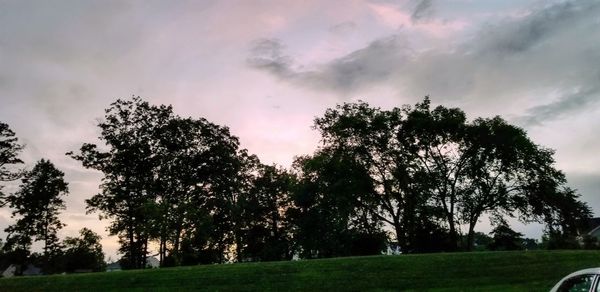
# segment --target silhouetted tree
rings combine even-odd
[[[121,246],[120,251],[124,254],[122,264],[124,268],[144,268],[146,264],[146,259],[149,241],[157,231],[157,193],[155,189],[155,175],[153,171],[160,161],[156,156],[156,143],[153,137],[156,128],[165,125],[174,117],[171,106],[153,106],[139,97],[135,97],[130,100],[117,100],[106,111],[104,120],[99,122],[101,133],[99,139],[105,143],[107,150],[101,150],[97,145],[87,143],[82,146],[79,154],[66,153],[72,157],[82,162],[83,166],[101,171],[104,175],[100,193],[87,200],[88,212],[100,212],[100,219],[112,219],[109,229],[111,235],[118,235]]]
[[[93,144],[83,144],[79,154],[67,153],[82,162],[85,167],[96,169],[104,173],[102,192],[88,200],[88,211],[99,211],[102,218],[111,218],[110,232],[119,236],[123,255],[122,264],[127,268],[144,268],[149,241],[158,241],[161,265],[195,264],[195,260],[214,259],[211,255],[217,255],[215,262],[225,262],[231,246],[240,246],[239,205],[239,198],[248,188],[245,177],[245,160],[252,158],[239,145],[238,139],[230,134],[228,128],[213,124],[204,119],[182,118],[174,114],[170,106],[154,106],[138,97],[128,100],[116,100],[106,112],[105,119],[98,124],[102,131],[99,138],[106,144],[106,151]],[[207,254],[211,256],[189,255],[188,252]]]
[[[100,242],[101,238],[98,234],[87,228],[84,228],[79,231],[80,237],[68,237],[64,239],[63,244],[64,248],[63,257],[65,271],[70,273],[79,270],[88,270],[96,272],[104,271],[106,267],[102,246]]]
[[[525,250],[536,250],[540,249],[540,245],[538,241],[536,239],[530,238],[524,238],[522,242],[522,245]]]
[[[262,165],[258,161],[255,165],[255,172],[251,182],[251,189],[240,198],[239,208],[241,212],[240,217],[241,221],[240,248],[240,260],[269,261],[290,259],[292,255],[289,225],[284,215],[289,208],[291,194],[294,178],[284,170],[273,166]]]
[[[475,232],[474,235],[474,245],[473,247],[475,251],[482,251],[489,250],[489,246],[492,241],[492,238],[486,234],[481,232]]]
[[[368,200],[373,189],[368,173],[364,167],[342,152],[321,150],[313,156],[299,157],[293,165],[299,177],[298,185],[293,195],[294,207],[287,212],[288,220],[292,222],[294,227],[294,239],[299,249],[301,256],[307,258],[345,256],[356,254],[380,253],[372,250],[381,247],[385,241],[381,227],[371,210],[367,208],[365,204],[372,204]],[[365,199],[360,201],[356,198]]]
[[[523,249],[523,241],[522,234],[511,229],[509,225],[503,220],[499,222],[490,233],[492,236],[492,242],[488,246],[490,250],[518,250]]]
[[[416,158],[403,146],[409,143],[402,130],[404,121],[402,110],[396,108],[390,111],[385,111],[378,108],[372,108],[367,104],[362,102],[354,104],[346,103],[335,108],[327,110],[324,116],[315,120],[315,127],[322,133],[323,149],[334,152],[345,153],[347,159],[362,169],[364,184],[369,185],[369,189],[355,194],[350,197],[367,212],[379,221],[384,222],[393,228],[396,240],[404,251],[416,250],[420,244],[417,244],[417,234],[422,227],[435,225],[438,220],[438,211],[428,203],[431,199],[424,190],[426,174],[423,169],[415,168]]]
[[[0,182],[12,181],[18,178],[21,172],[12,170],[7,166],[24,163],[17,157],[19,153],[23,148],[23,146],[19,144],[14,132],[11,130],[7,124],[0,122]],[[3,186],[0,184],[0,206],[4,206],[6,204],[5,199],[5,195],[2,191]]]
[[[518,209],[524,206],[523,198],[530,197],[529,186],[537,180],[561,175],[553,166],[552,152],[533,143],[522,129],[507,123],[499,117],[488,119],[479,118],[467,123],[465,115],[460,109],[439,106],[432,110],[428,98],[414,107],[405,109],[407,116],[403,133],[409,137],[410,143],[404,146],[416,157],[415,165],[427,174],[428,179],[424,180],[430,184],[429,190],[443,213],[449,228],[451,243],[456,243],[456,224],[467,224],[468,228],[466,247],[469,251],[473,247],[475,225],[484,213],[503,213],[511,215]],[[522,212],[526,217],[533,215],[528,212]]]
[[[553,152],[533,143],[522,129],[507,123],[501,118],[467,120],[463,110],[439,106],[432,109],[428,97],[413,107],[395,108],[389,111],[373,108],[364,102],[343,104],[327,110],[324,116],[315,120],[315,126],[322,134],[323,150],[343,153],[365,170],[373,190],[352,196],[356,202],[368,210],[376,218],[392,227],[395,232],[396,239],[404,251],[418,250],[418,246],[427,245],[419,234],[426,234],[433,231],[443,238],[447,229],[448,241],[440,240],[437,244],[456,250],[459,241],[457,226],[463,224],[468,226],[466,249],[470,250],[473,246],[475,226],[483,214],[503,214],[515,217],[517,212],[522,220],[544,222],[553,226],[557,224],[563,229],[569,229],[586,216],[586,206],[577,200],[577,194],[568,195],[563,191],[564,175],[554,168]]]
[[[244,185],[243,179],[245,150],[240,150],[237,138],[231,135],[228,129],[211,123],[203,119],[184,119],[176,117],[172,119],[165,125],[156,129],[157,145],[156,156],[160,162],[155,169],[155,188],[158,192],[158,205],[160,209],[160,249],[161,259],[165,259],[169,251],[169,261],[176,265],[181,263],[182,257],[186,257],[189,265],[193,256],[183,254],[182,245],[185,239],[186,250],[196,250],[196,252],[219,254],[218,261],[226,260],[222,255],[235,240],[235,233],[237,221],[237,200]],[[202,242],[201,246],[190,246]]]
[[[584,235],[587,228],[587,223],[591,217],[592,213],[588,205],[584,202],[579,201],[579,196],[574,190],[565,187],[561,188],[552,188],[557,182],[546,181],[534,186],[530,197],[529,210],[540,221],[546,223],[543,239],[543,244],[547,249],[577,248],[581,247],[579,237]]]
[[[17,192],[8,196],[7,199],[9,206],[13,209],[12,217],[17,219],[15,223],[7,228],[8,238],[7,243],[10,245],[19,246],[23,249],[27,249],[33,240],[43,242],[43,255],[47,264],[50,259],[60,248],[57,233],[64,225],[58,218],[59,212],[65,208],[63,197],[68,194],[68,185],[64,180],[64,173],[57,169],[50,161],[41,159],[34,167],[31,171],[25,172],[20,188]]]

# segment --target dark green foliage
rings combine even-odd
[[[600,249],[600,245],[599,241],[597,237],[591,236],[586,234],[586,235],[583,236],[582,240],[583,242],[583,246],[581,246],[585,249]]]
[[[492,238],[492,242],[488,246],[490,250],[508,251],[509,250],[519,250],[523,249],[523,241],[522,234],[511,229],[509,225],[505,222],[500,222],[491,232]]]
[[[522,245],[525,250],[539,250],[541,247],[540,242],[539,244],[538,240],[530,238],[524,238],[522,241]]]
[[[378,255],[382,253],[386,249],[388,240],[386,232],[378,232],[368,233],[352,230],[350,238],[350,255],[355,256]]]
[[[58,218],[60,210],[65,209],[63,197],[68,193],[68,185],[63,179],[64,173],[57,169],[50,161],[41,159],[31,171],[25,172],[20,188],[16,193],[8,196],[7,201],[13,210],[12,217],[17,219],[15,223],[7,228],[8,238],[5,248],[20,253],[29,250],[32,241],[43,241],[43,254],[46,271],[52,267],[51,259],[58,253],[60,248],[57,233],[64,225]]]
[[[489,246],[492,242],[493,238],[488,235],[484,233],[480,232],[475,232],[473,236],[474,236],[474,241],[473,239],[474,245],[473,250],[476,251],[484,251],[489,250]],[[462,239],[466,241],[466,238]]]
[[[558,230],[546,230],[542,238],[542,246],[546,249],[554,250],[557,249],[577,249],[581,248],[581,244],[580,240],[576,237],[571,235],[566,234]]]
[[[64,250],[62,255],[62,259],[64,267],[64,271],[69,273],[81,271],[91,271],[98,272],[106,270],[106,264],[104,261],[104,255],[100,241],[101,237],[89,229],[84,228],[80,230],[80,237],[67,237],[63,242]]]

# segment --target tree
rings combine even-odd
[[[255,159],[245,154],[245,150],[240,150],[238,139],[230,134],[228,129],[211,123],[204,119],[183,119],[176,116],[163,126],[155,128],[156,138],[156,151],[154,155],[159,161],[154,170],[155,182],[160,218],[160,258],[165,259],[169,251],[169,260],[175,265],[181,264],[185,256],[187,264],[195,264],[194,255],[184,254],[192,250],[201,253],[220,254],[215,261],[223,262],[225,258],[221,255],[227,251],[228,247],[237,237],[233,234],[236,228],[237,200],[244,185],[244,173],[245,161]],[[182,251],[184,242],[188,251]]]
[[[78,154],[70,152],[66,153],[77,160],[81,161],[84,167],[99,170],[104,174],[100,193],[87,200],[88,212],[100,211],[100,219],[113,219],[109,228],[110,234],[119,236],[119,240],[121,244],[120,252],[124,254],[122,264],[125,268],[144,268],[148,249],[148,242],[153,237],[157,227],[157,193],[155,189],[155,175],[153,171],[160,161],[156,156],[156,142],[153,138],[156,128],[166,125],[173,117],[172,108],[165,106],[153,106],[139,97],[135,97],[130,100],[117,100],[106,110],[105,119],[98,124],[101,130],[100,140],[108,147],[107,151],[100,150],[97,145],[88,143],[83,144]]]
[[[429,98],[427,96],[421,103],[417,103],[414,107],[406,106],[402,109],[404,116],[401,128],[397,135],[404,137],[400,141],[402,147],[406,153],[406,158],[410,163],[407,169],[411,172],[419,174],[420,182],[419,182],[422,201],[434,207],[441,222],[448,231],[448,239],[445,245],[450,250],[457,250],[458,238],[458,227],[461,222],[460,205],[466,188],[464,175],[465,162],[468,157],[464,155],[465,133],[467,126],[466,115],[459,109],[439,106],[431,111]],[[470,231],[468,238],[472,239],[474,235]]]
[[[288,219],[293,225],[295,241],[303,258],[316,258],[379,253],[385,243],[386,236],[381,229],[381,225],[369,208],[366,207],[367,201],[358,202],[356,198],[369,198],[369,194],[374,190],[365,168],[343,152],[323,149],[312,156],[299,157],[293,164],[298,176],[298,183],[293,195],[293,206],[287,213]]]
[[[491,243],[493,239],[491,237],[484,233],[480,232],[475,232],[474,237],[474,250],[477,251],[482,251],[489,250],[489,246]]]
[[[7,228],[8,236],[7,244],[10,246],[19,246],[27,251],[32,240],[43,242],[43,254],[47,263],[52,254],[59,250],[59,241],[57,235],[58,230],[65,226],[58,218],[59,212],[65,208],[63,197],[68,194],[68,185],[64,180],[64,173],[57,169],[50,161],[42,159],[36,164],[32,170],[25,173],[19,190],[15,193],[8,196],[7,199],[9,206],[13,209],[12,216],[13,218],[17,217],[16,223]]]
[[[587,230],[589,220],[592,216],[592,212],[588,205],[584,202],[579,201],[579,195],[572,189],[566,187],[560,188],[552,188],[553,182],[546,181],[532,187],[532,195],[527,199],[531,200],[528,205],[534,218],[545,223],[545,227],[543,239],[543,245],[549,249],[562,249],[566,248],[571,249],[580,248],[580,236],[584,235]]]
[[[5,182],[17,179],[21,174],[21,172],[15,172],[10,170],[7,166],[24,163],[18,158],[19,152],[23,149],[22,145],[18,144],[18,140],[15,136],[15,133],[11,130],[7,124],[0,122],[0,182]],[[0,206],[4,206],[5,202],[5,195],[2,191],[3,186],[0,184]]]
[[[432,107],[428,97],[416,105],[384,110],[373,108],[364,102],[340,104],[334,109],[328,109],[323,117],[315,119],[315,126],[322,135],[322,151],[346,153],[348,157],[363,168],[373,189],[353,196],[355,202],[368,210],[376,218],[393,228],[396,239],[404,251],[416,250],[428,242],[421,239],[430,232],[448,240],[437,242],[438,248],[454,250],[459,246],[458,226],[466,224],[468,228],[467,241],[463,248],[470,250],[474,243],[475,226],[483,214],[517,216],[524,221],[536,221],[569,229],[587,215],[586,206],[577,200],[578,195],[562,191],[565,181],[563,173],[554,168],[553,151],[542,147],[531,141],[524,130],[509,124],[501,118],[467,120],[464,112],[458,108]],[[566,208],[555,202],[562,202]]]
[[[509,124],[499,117],[489,119],[477,119],[468,125],[465,141],[464,155],[465,159],[465,176],[464,182],[467,186],[461,195],[459,206],[463,221],[469,225],[469,234],[472,234],[477,221],[485,213],[503,213],[512,216],[516,210],[521,210],[522,218],[533,218],[535,214],[525,210],[527,205],[536,204],[543,204],[552,208],[558,207],[548,200],[550,193],[555,193],[566,181],[563,174],[554,167],[553,151],[542,147],[531,141],[524,130]],[[531,200],[542,194],[532,193],[530,186],[553,179],[556,183],[551,184],[552,188],[544,191],[547,198],[538,202]],[[472,245],[472,236],[470,236],[466,246],[468,250]],[[526,199],[530,203],[523,203]]]
[[[500,220],[500,221],[491,232],[490,235],[492,235],[492,242],[487,246],[492,250],[504,250],[502,251],[511,250],[519,250],[523,249],[523,234],[522,234],[511,229],[505,220]]]
[[[240,259],[244,261],[269,261],[291,259],[292,253],[289,225],[284,216],[290,206],[291,192],[294,181],[294,177],[281,168],[261,164],[257,161],[255,167],[255,174],[251,182],[251,189],[241,197],[239,202],[240,214]]]
[[[123,257],[122,264],[127,268],[144,268],[149,242],[158,241],[160,259],[162,265],[196,264],[197,260],[225,262],[230,246],[240,241],[239,232],[237,202],[244,189],[244,162],[249,156],[239,145],[238,139],[230,134],[228,128],[213,124],[204,119],[182,118],[174,114],[171,106],[154,106],[138,97],[128,100],[117,100],[106,111],[105,119],[98,124],[101,129],[100,140],[104,142],[106,151],[94,144],[84,143],[79,153],[67,153],[87,167],[104,172],[102,191],[87,201],[89,212],[100,211],[100,217],[113,220],[108,231],[119,236]]]
[[[101,238],[98,234],[87,228],[84,228],[79,231],[80,237],[68,237],[64,239],[63,244],[64,248],[63,259],[66,272],[72,273],[78,270],[90,270],[96,272],[104,271],[106,267],[102,246],[100,242]]]
[[[407,142],[402,130],[403,124],[403,115],[402,110],[396,108],[390,111],[373,108],[363,102],[353,104],[347,103],[327,110],[324,116],[315,120],[315,127],[321,132],[323,144],[323,150],[333,153],[345,153],[346,159],[362,169],[362,174],[363,185],[370,185],[369,190],[358,193],[351,197],[354,201],[379,221],[390,225],[395,233],[395,239],[404,251],[417,249],[417,230],[424,226],[435,225],[438,219],[436,208],[430,208],[428,193],[422,190],[425,173],[420,169],[412,167],[415,162],[404,147]]]
[[[518,216],[525,222],[534,221],[543,222],[550,226],[558,220],[568,229],[589,217],[590,213],[586,205],[578,200],[578,195],[564,188],[566,181],[563,173],[554,167],[553,151],[538,145],[531,141],[524,130],[508,123],[500,117],[485,119],[480,117],[469,123],[460,109],[439,106],[431,111],[428,98],[413,108],[406,110],[407,118],[404,133],[410,135],[412,142],[405,147],[412,150],[421,162],[420,166],[428,175],[427,182],[431,182],[429,190],[445,216],[450,229],[451,243],[456,233],[455,223],[467,224],[468,228],[467,240],[465,248],[469,250],[473,247],[475,226],[483,214]]]
[[[416,166],[427,174],[429,184],[428,191],[444,215],[449,230],[451,243],[456,245],[457,231],[456,224],[467,224],[468,228],[467,240],[465,247],[468,251],[473,247],[475,227],[482,215],[488,213],[501,213],[512,214],[522,202],[521,198],[529,195],[525,189],[532,181],[541,177],[554,175],[558,172],[553,167],[552,152],[533,143],[522,129],[508,124],[499,117],[488,119],[479,118],[469,123],[461,109],[439,106],[432,110],[427,97],[423,102],[405,110],[407,116],[403,133],[411,138],[403,140],[410,142],[404,146],[416,157]]]

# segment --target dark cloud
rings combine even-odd
[[[592,108],[596,106],[600,103],[600,92],[599,88],[595,87],[584,90],[578,90],[575,92],[563,96],[556,101],[551,103],[538,106],[528,109],[527,114],[519,118],[516,122],[525,126],[540,125],[545,121],[562,118],[571,114],[575,114],[585,108]]]
[[[585,30],[593,27],[587,26],[597,20],[598,11],[600,7],[600,2],[592,0],[579,0],[560,3],[532,12],[528,15],[521,18],[504,20],[500,23],[491,26],[481,32],[478,38],[475,48],[479,54],[489,55],[490,54],[513,54],[526,52],[538,45],[542,44],[549,39],[560,37],[566,32],[582,29],[581,34],[585,36]]]
[[[405,40],[397,36],[393,36],[386,38],[371,42],[368,46],[329,63],[318,67],[316,71],[304,73],[304,80],[316,87],[324,88],[328,88],[345,93],[353,91],[363,86],[388,80],[393,75],[407,63],[412,53]]]
[[[331,90],[345,94],[364,86],[388,80],[410,57],[412,53],[405,40],[397,36],[392,36],[371,42],[368,46],[325,64],[317,64],[306,69],[295,64],[292,58],[284,54],[281,42],[275,39],[262,39],[254,42],[248,62],[252,67],[266,71],[281,79],[292,83],[317,89]]]
[[[293,62],[292,58],[284,54],[284,47],[280,40],[276,39],[259,39],[252,42],[251,53],[252,57],[248,58],[248,62],[250,66],[267,71],[274,75],[284,79],[287,78],[293,78],[297,73],[293,71],[291,67]]]
[[[547,120],[565,116],[597,105],[600,61],[600,2],[592,0],[569,1],[534,9],[519,16],[513,16],[488,25],[461,43],[452,46],[436,47],[422,51],[411,51],[410,38],[395,36],[375,40],[363,48],[324,64],[296,64],[292,58],[285,56],[281,42],[265,42],[271,53],[261,55],[263,44],[256,46],[250,58],[253,67],[270,73],[284,81],[314,89],[333,91],[343,97],[372,86],[384,84],[396,89],[404,96],[420,96],[428,94],[443,100],[468,100],[482,107],[487,104],[520,103],[522,98],[527,97],[532,108],[520,111],[525,115],[517,119],[528,124],[538,124]],[[413,14],[419,16],[431,9],[432,1],[419,1]],[[570,92],[552,103],[547,103],[547,95],[558,92]],[[532,92],[542,93],[538,96],[531,96]]]
[[[420,1],[416,1],[416,4],[414,9],[411,14],[411,19],[413,22],[417,22],[421,20],[426,19],[432,15],[433,13],[433,0],[418,0]]]

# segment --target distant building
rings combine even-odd
[[[17,266],[13,264],[11,264],[8,268],[3,271],[2,276],[6,278],[15,276],[17,270]]]
[[[588,223],[589,228],[586,233],[589,236],[597,238],[600,240],[600,217],[596,217],[589,220]]]
[[[146,267],[149,268],[159,268],[160,266],[160,261],[154,257],[147,257],[146,260]]]

